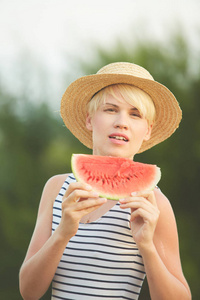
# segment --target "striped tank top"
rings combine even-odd
[[[129,210],[121,210],[117,202],[109,211],[96,221],[86,224],[80,223],[77,233],[68,243],[56,271],[52,284],[52,299],[90,300],[101,299],[107,299],[111,300],[118,299],[138,299],[145,275],[143,261],[136,244],[132,237],[129,225],[130,214]],[[64,183],[54,203],[53,210],[52,234],[60,223],[61,217],[61,212],[62,198],[69,184],[76,181],[72,173]]]

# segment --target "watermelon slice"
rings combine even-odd
[[[83,182],[88,184],[93,187],[94,191],[98,192],[101,197],[105,197],[108,199],[118,200],[119,199],[128,196],[133,192],[145,190],[153,190],[156,185],[161,177],[161,173],[160,169],[156,165],[146,164],[135,162],[129,159],[116,157],[104,156],[100,156],[80,154],[73,154],[71,162],[72,170],[77,181]]]

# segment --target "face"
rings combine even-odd
[[[123,157],[133,159],[134,155],[138,152],[144,140],[148,140],[150,138],[151,130],[151,126],[149,126],[147,120],[141,117],[140,113],[135,107],[124,101],[125,100],[121,97],[120,101],[116,99],[111,95],[107,94],[105,103],[102,103],[92,117],[88,116],[86,122],[86,126],[88,130],[92,131],[93,139],[93,155],[103,155],[119,157]]]

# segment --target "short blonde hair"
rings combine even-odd
[[[109,94],[113,96],[116,99],[121,102],[121,100],[119,96],[118,98],[118,93],[119,93],[126,102],[132,105],[138,109],[142,117],[146,119],[147,120],[149,125],[153,124],[153,123],[155,119],[156,112],[155,107],[153,101],[149,95],[147,93],[140,89],[135,86],[127,84],[115,84],[106,87],[101,90],[92,97],[88,104],[88,112],[91,116],[96,112],[100,105],[106,101],[106,96]]]

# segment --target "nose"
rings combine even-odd
[[[119,114],[117,117],[117,118],[114,124],[114,128],[125,129],[127,130],[128,128],[128,123],[127,116],[123,115],[124,114]]]

